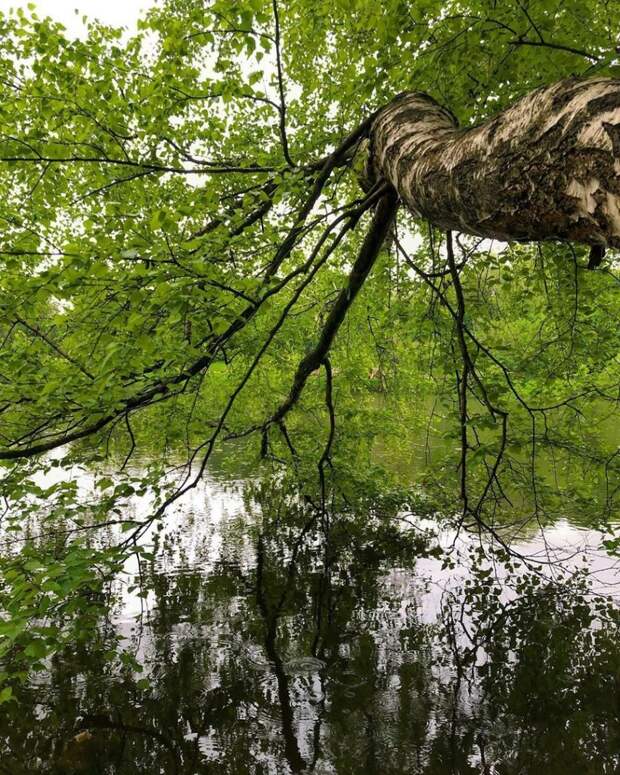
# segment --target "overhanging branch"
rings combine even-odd
[[[310,374],[320,367],[327,355],[334,339],[349,309],[367,277],[379,253],[395,217],[399,199],[392,187],[388,187],[378,203],[373,219],[349,276],[347,284],[341,291],[332,308],[315,347],[300,363],[297,369],[289,395],[269,420],[268,424],[279,423],[292,408],[298,400]]]

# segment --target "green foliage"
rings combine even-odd
[[[88,638],[103,607],[104,584],[142,533],[128,503],[133,495],[149,496],[157,519],[178,491],[178,481],[163,476],[164,464],[186,449],[196,466],[179,488],[189,487],[224,440],[244,437],[257,464],[260,450],[289,466],[307,491],[317,492],[317,465],[339,493],[415,493],[421,508],[449,516],[457,512],[460,421],[454,374],[461,369],[454,319],[455,291],[439,241],[426,225],[399,214],[397,231],[417,269],[435,274],[429,285],[393,245],[384,250],[330,349],[336,427],[331,427],[325,372],[313,372],[284,429],[265,425],[285,400],[299,362],[314,346],[359,250],[369,217],[364,211],[340,241],[336,218],[348,218],[363,197],[349,157],[338,163],[304,217],[300,217],[327,155],[372,112],[404,90],[427,90],[452,110],[464,126],[483,119],[533,88],[570,75],[618,74],[616,20],[608,3],[547,0],[529,3],[336,0],[292,0],[278,7],[265,0],[221,0],[205,3],[170,0],[149,11],[133,35],[89,21],[84,39],[69,39],[59,23],[21,12],[0,16],[3,50],[0,56],[0,448],[25,457],[2,468],[6,536],[19,538],[18,550],[3,547],[0,648],[22,674],[74,638]],[[463,238],[461,281],[472,354],[482,388],[473,386],[468,419],[467,485],[482,517],[500,522],[533,515],[541,521],[565,514],[604,527],[617,515],[618,278],[614,255],[600,272],[585,272],[586,256],[567,245],[483,246]],[[96,497],[86,497],[68,476],[48,490],[39,479],[78,464],[102,470]],[[110,550],[89,538],[112,520],[126,530]],[[23,528],[35,500],[46,530],[41,542]],[[130,469],[141,452],[156,459],[152,469],[143,473]],[[509,418],[506,434],[488,406],[489,402]],[[39,453],[50,449],[56,457],[41,463]],[[12,700],[7,686],[0,702]]]

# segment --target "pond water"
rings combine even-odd
[[[276,480],[264,483],[222,475],[209,478],[177,504],[163,525],[153,527],[141,540],[155,547],[152,559],[130,558],[116,585],[110,620],[102,625],[143,668],[141,672],[130,660],[122,670],[100,640],[55,656],[20,692],[19,703],[0,709],[0,773],[199,775],[210,773],[424,774],[485,773],[489,775],[618,773],[620,769],[620,647],[615,597],[620,591],[620,568],[600,547],[601,534],[561,520],[541,533],[530,526],[516,537],[515,548],[539,565],[527,571],[521,563],[489,554],[490,543],[462,530],[459,535],[432,520],[375,504],[327,513],[318,512]]]

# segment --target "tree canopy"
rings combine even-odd
[[[618,23],[614,3],[565,0],[374,2],[367,0],[217,0],[203,3],[170,0],[147,12],[134,35],[85,20],[85,36],[70,40],[59,23],[20,11],[0,17],[0,223],[0,455],[8,526],[19,539],[25,510],[44,513],[51,529],[62,516],[74,563],[70,574],[57,548],[26,543],[4,562],[7,650],[24,637],[25,622],[59,604],[87,619],[91,612],[75,602],[84,583],[98,584],[144,527],[123,512],[123,502],[137,492],[153,495],[152,521],[200,478],[221,443],[248,443],[259,456],[291,467],[324,498],[335,482],[354,490],[374,486],[404,487],[465,526],[495,531],[500,511],[524,519],[589,509],[603,526],[617,513],[618,446],[614,434],[619,392],[618,271],[613,248],[602,260],[578,241],[495,242],[444,230],[398,206],[397,193],[383,181],[367,177],[368,133],[375,116],[401,93],[425,92],[465,129],[477,125],[539,88],[568,79],[619,78]],[[71,481],[42,486],[36,476],[53,468],[111,461],[122,482],[101,474],[98,499],[85,501]],[[128,531],[116,554],[80,543],[88,528],[119,523]],[[132,472],[132,459],[153,447],[163,454],[147,475]],[[57,635],[29,634],[30,658],[39,659]],[[181,476],[164,476],[165,454],[182,450]]]

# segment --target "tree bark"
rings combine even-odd
[[[569,240],[598,246],[620,248],[620,79],[596,78],[587,80],[568,79],[534,91],[476,128],[459,129],[452,114],[427,95],[419,92],[402,94],[378,114],[370,131],[370,161],[375,175],[389,180],[410,212],[445,230],[454,230],[501,240]]]

